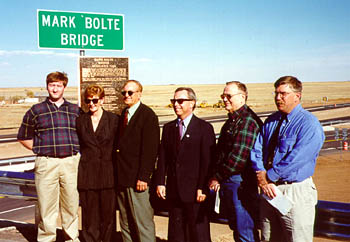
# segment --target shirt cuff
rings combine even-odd
[[[275,182],[278,180],[279,180],[280,177],[279,176],[274,170],[273,168],[269,169],[267,172],[267,176],[270,181]]]

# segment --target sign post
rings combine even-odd
[[[50,48],[92,50],[124,50],[124,15],[118,14],[83,13],[75,12],[67,12],[47,10],[38,10],[37,11],[38,35],[38,44],[39,48]]]

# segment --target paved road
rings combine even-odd
[[[35,203],[35,201],[27,201],[19,199],[1,198],[0,201],[0,219],[5,220],[11,220],[25,222],[34,223]]]

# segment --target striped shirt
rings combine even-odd
[[[214,173],[214,175],[218,180],[223,181],[234,175],[241,174],[250,161],[250,153],[255,141],[262,123],[260,119],[247,105],[243,105],[241,108],[232,113],[228,114],[228,119],[223,126],[221,130],[217,146],[217,158]]]
[[[24,116],[23,121],[19,129],[17,137],[18,140],[29,140],[33,139],[33,152],[39,156],[62,157],[71,156],[79,152],[79,143],[76,131],[76,119],[79,115],[80,111],[79,106],[64,100],[64,103],[59,108],[47,98],[44,102],[33,105],[26,113]]]

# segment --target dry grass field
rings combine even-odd
[[[304,107],[326,104],[332,104],[350,102],[350,82],[305,82],[302,100]],[[165,107],[170,103],[169,99],[173,97],[173,92],[179,85],[152,85],[143,87],[144,89],[142,101],[153,108],[160,117],[161,121],[171,119],[168,115],[173,115],[173,109]],[[248,83],[248,105],[257,112],[275,110],[273,95],[274,90],[273,83],[264,83],[254,84]],[[15,127],[19,126],[25,111],[33,104],[4,104],[0,108],[2,114],[0,117],[0,128]],[[224,84],[209,84],[205,85],[185,85],[193,88],[197,95],[199,105],[204,100],[210,105],[217,103],[224,88]],[[28,90],[34,93],[45,93],[45,87],[24,87],[22,88],[0,88],[0,97],[8,98],[15,96],[20,96],[25,97]],[[196,108],[195,113],[199,116],[209,116],[217,114],[222,114],[226,113],[223,109],[206,107],[208,108]],[[69,101],[77,102],[78,91],[78,87],[67,87],[65,95]],[[322,101],[326,96],[329,101]]]

